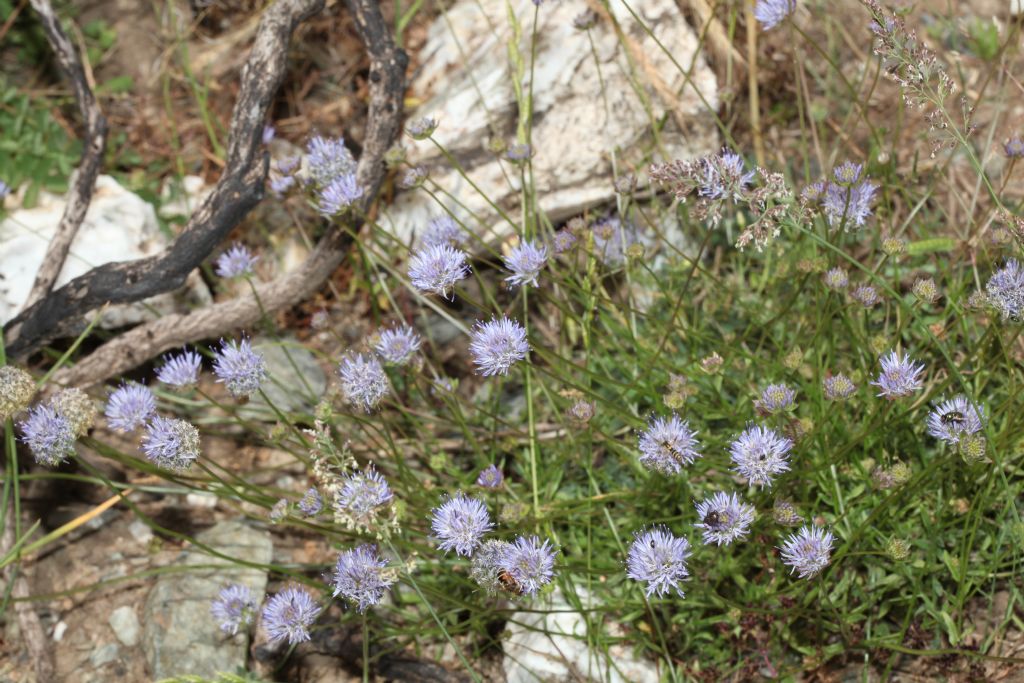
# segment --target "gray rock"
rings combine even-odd
[[[138,644],[140,635],[141,627],[133,606],[123,606],[116,609],[112,612],[108,622],[118,640],[127,647],[133,647]]]
[[[539,204],[551,220],[559,221],[613,198],[613,161],[620,171],[645,168],[645,150],[655,150],[655,159],[689,158],[713,151],[719,146],[713,113],[717,106],[717,80],[700,52],[700,40],[674,0],[633,0],[629,5],[643,21],[642,27],[624,3],[609,3],[611,13],[636,51],[624,47],[610,22],[600,21],[588,33],[573,29],[572,19],[587,9],[586,0],[564,0],[545,4],[538,17],[533,93],[532,171]],[[407,160],[430,171],[430,180],[452,196],[448,207],[487,242],[500,241],[514,232],[513,227],[489,203],[493,201],[518,223],[520,171],[486,150],[489,138],[507,142],[514,137],[518,116],[507,46],[515,40],[508,12],[515,12],[522,31],[517,49],[525,63],[526,79],[530,78],[530,50],[534,5],[526,2],[503,3],[460,0],[432,25],[420,55],[422,63],[409,93],[426,101],[412,118],[430,116],[440,123],[433,137],[454,156],[473,184],[459,173],[430,141],[412,143]],[[379,223],[407,244],[439,210],[434,198],[422,191],[406,191],[386,210]],[[655,144],[650,137],[651,123],[669,117]]]
[[[254,344],[254,348],[263,354],[269,378],[263,385],[263,391],[277,409],[284,413],[311,412],[327,390],[327,378],[316,358],[310,351],[293,339],[285,339],[280,342],[261,340]],[[251,419],[277,420],[276,413],[258,393],[239,412],[242,416]]]
[[[207,569],[162,575],[150,592],[145,605],[142,647],[153,679],[157,680],[176,675],[190,674],[213,678],[219,672],[232,672],[246,663],[247,634],[243,632],[233,637],[224,635],[210,614],[210,605],[224,586],[231,583],[240,583],[249,587],[257,597],[263,595],[268,577],[262,570],[237,566],[227,560],[207,554],[197,547],[184,551],[174,564],[184,567],[203,564],[223,565],[224,569]],[[272,556],[272,543],[268,531],[256,529],[240,521],[225,521],[198,535],[196,540],[233,559],[260,564],[270,563]]]
[[[94,196],[56,283],[57,288],[94,267],[110,262],[132,260],[160,253],[170,241],[161,231],[152,205],[123,187],[113,177],[102,175],[97,178]],[[66,205],[64,198],[42,192],[37,205],[31,209],[19,208],[12,211],[0,224],[0,272],[5,276],[0,282],[0,325],[14,317],[25,303],[37,272]],[[103,312],[99,325],[112,328],[154,319],[171,312],[186,310],[192,305],[209,303],[213,297],[195,270],[187,279],[185,288],[180,292],[163,294],[135,304],[111,306]]]
[[[661,679],[654,662],[635,658],[629,648],[617,644],[609,647],[607,652],[588,649],[586,616],[570,606],[558,590],[549,596],[551,603],[539,611],[520,612],[511,617],[506,627],[507,637],[503,644],[505,656],[503,662],[507,683],[559,683],[563,681],[601,681],[605,683],[658,683]],[[576,589],[582,604],[586,607],[590,601],[589,595],[581,589]]]
[[[90,662],[94,667],[98,668],[106,664],[117,660],[119,656],[119,649],[118,645],[114,643],[110,643],[97,648],[90,654]]]

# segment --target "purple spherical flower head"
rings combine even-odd
[[[611,266],[621,266],[625,261],[627,252],[632,245],[641,243],[635,226],[628,222],[624,223],[619,217],[612,216],[594,224],[591,229],[595,255],[603,264]]]
[[[724,147],[719,154],[703,158],[703,182],[698,191],[700,196],[712,199],[732,199],[737,201],[742,198],[748,186],[754,179],[755,171],[745,172],[745,162],[743,157]]]
[[[251,622],[256,610],[256,603],[249,587],[239,584],[231,584],[221,589],[218,597],[211,603],[211,615],[218,621],[222,631],[234,636],[242,627],[248,626]]]
[[[505,278],[506,282],[515,287],[527,285],[538,286],[538,277],[546,262],[548,257],[547,247],[542,245],[538,246],[528,241],[523,241],[511,249],[509,253],[504,259],[504,264],[513,274]]]
[[[810,578],[817,574],[829,564],[834,537],[832,533],[822,528],[806,526],[787,537],[780,549],[783,561],[788,566],[799,574],[800,578]]]
[[[167,418],[157,415],[148,423],[141,445],[142,451],[149,460],[158,466],[172,471],[184,471],[198,458],[200,451],[200,441],[198,429],[184,420]]]
[[[870,383],[880,389],[878,395],[891,399],[909,395],[921,389],[923,382],[920,376],[924,369],[924,365],[913,361],[907,354],[902,356],[896,351],[890,351],[888,355],[881,358],[882,371],[876,381]]]
[[[754,12],[755,19],[760,22],[765,30],[772,29],[780,23],[796,9],[796,0],[758,0],[755,7]]]
[[[768,414],[772,414],[792,408],[795,404],[796,392],[785,384],[770,384],[762,391],[760,399],[755,402],[756,407],[761,411]]]
[[[1024,158],[1024,139],[1018,136],[1010,139],[1004,144],[1004,151],[1006,156],[1013,159]]]
[[[318,212],[325,216],[331,217],[341,213],[352,205],[363,196],[364,192],[358,181],[355,172],[341,175],[333,179],[318,192]]]
[[[262,144],[267,145],[275,138],[276,132],[274,126],[270,124],[266,124],[263,129],[261,138]]]
[[[869,181],[861,180],[863,165],[846,162],[835,169],[833,173],[834,181],[827,183],[823,200],[823,207],[830,224],[834,226],[844,224],[848,228],[852,226],[862,227],[871,213],[871,206],[877,186]]]
[[[132,383],[123,385],[110,394],[105,411],[105,415],[110,427],[122,432],[131,432],[144,424],[156,411],[156,400],[151,390],[144,385]]]
[[[547,539],[542,542],[537,536],[519,537],[504,548],[499,559],[499,565],[508,576],[520,595],[535,595],[542,587],[550,582],[554,576],[553,570],[555,557],[557,552]]]
[[[561,254],[566,252],[573,248],[577,241],[577,237],[570,231],[566,229],[561,229],[554,234],[552,240],[553,250],[555,254]]]
[[[363,613],[370,607],[379,603],[386,591],[395,581],[384,573],[388,563],[379,555],[375,545],[365,544],[350,550],[344,551],[339,555],[332,580],[333,592],[335,596],[341,595],[355,605],[358,612]]]
[[[476,499],[467,497],[460,493],[453,498],[449,498],[432,511],[431,528],[436,538],[440,539],[439,548],[446,552],[453,550],[459,555],[470,557],[481,542],[483,535],[492,530],[494,526],[484,503]]]
[[[200,355],[196,352],[185,350],[178,356],[166,356],[164,364],[157,372],[157,379],[166,384],[177,387],[189,386],[197,383],[202,361]]]
[[[408,274],[413,285],[422,291],[436,293],[446,299],[456,283],[468,276],[469,270],[467,253],[446,245],[423,246],[410,258]]]
[[[303,589],[295,587],[287,587],[268,600],[262,611],[262,619],[271,643],[286,641],[292,646],[310,639],[309,629],[316,620],[321,610],[310,594]]]
[[[448,214],[441,214],[429,220],[420,241],[423,247],[443,246],[458,247],[466,241],[466,234],[463,228]]]
[[[1004,320],[1020,320],[1024,311],[1024,269],[1016,259],[1008,259],[1003,268],[995,272],[990,278],[986,286],[987,299],[999,310]]]
[[[704,544],[727,545],[738,539],[746,536],[755,516],[754,506],[741,502],[735,493],[729,494],[719,492],[695,505],[700,521],[694,526],[702,531]]]
[[[627,576],[632,579],[646,583],[645,594],[649,598],[656,594],[659,598],[674,590],[680,598],[685,596],[681,584],[688,576],[687,561],[691,553],[690,544],[685,537],[675,537],[667,527],[656,526],[649,529],[636,532],[627,557]]]
[[[263,355],[253,350],[249,340],[244,338],[239,342],[233,341],[227,342],[221,341],[221,348],[215,351],[214,365],[213,369],[218,381],[224,383],[230,394],[236,398],[248,397],[257,392],[266,377],[266,370]]]
[[[515,320],[504,317],[484,323],[478,322],[472,331],[469,349],[478,373],[487,376],[506,375],[513,364],[526,358],[530,349],[525,329]]]
[[[848,275],[846,270],[836,267],[827,271],[823,277],[823,281],[826,287],[833,290],[838,291],[846,288],[848,284]]]
[[[850,294],[851,298],[859,303],[866,308],[871,308],[878,304],[881,300],[875,288],[870,285],[861,284],[854,289]]]
[[[215,271],[218,276],[224,278],[232,278],[251,274],[253,266],[258,259],[252,255],[248,248],[241,244],[235,242],[227,250],[219,255],[215,264]]]
[[[699,442],[695,439],[697,432],[690,428],[688,422],[674,414],[668,418],[657,417],[651,420],[646,429],[639,435],[638,446],[641,453],[640,462],[648,468],[666,475],[680,474],[684,466],[688,466],[701,456]]]
[[[974,434],[982,430],[985,422],[985,416],[982,408],[972,403],[963,395],[958,395],[952,399],[939,402],[928,416],[926,424],[928,433],[932,436],[953,445],[958,443],[962,435]]]
[[[355,173],[356,169],[356,161],[345,145],[343,138],[324,138],[320,136],[313,136],[307,145],[306,165],[310,179],[318,187],[323,188],[340,176]]]
[[[323,508],[323,503],[321,495],[315,487],[310,487],[299,502],[298,507],[304,516],[309,517],[317,516]]]
[[[846,400],[856,392],[856,385],[845,375],[841,373],[827,377],[823,382],[823,388],[825,397],[829,400],[838,401]]]
[[[421,344],[421,337],[409,326],[404,324],[382,331],[379,336],[379,340],[374,347],[378,354],[387,362],[399,365],[403,365],[408,362],[419,349]]]
[[[503,484],[504,477],[503,473],[496,465],[492,464],[480,472],[476,481],[477,485],[485,488],[494,489],[499,487]]]
[[[789,452],[793,445],[791,441],[769,428],[755,425],[751,425],[730,444],[730,455],[737,473],[748,479],[750,486],[757,485],[763,488],[771,485],[773,477],[790,469],[787,461]]]
[[[526,143],[517,143],[519,142],[510,144],[504,155],[506,160],[517,163],[526,161],[532,156],[532,149],[530,145]]]
[[[344,357],[338,367],[338,373],[341,383],[343,392],[348,403],[361,407],[366,413],[370,413],[390,391],[390,382],[380,362],[371,355],[355,354]]]
[[[383,476],[371,466],[364,472],[356,472],[346,477],[336,498],[337,506],[357,519],[365,519],[373,515],[376,509],[386,505],[392,500],[393,494]]]
[[[18,424],[23,435],[21,440],[28,446],[38,464],[46,466],[56,466],[74,454],[75,432],[71,421],[48,405],[38,405],[29,410],[27,418]]]
[[[271,190],[275,195],[279,197],[285,194],[294,186],[295,182],[294,176],[286,175],[275,175],[270,178],[269,185]]]

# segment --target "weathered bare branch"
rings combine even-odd
[[[71,181],[66,207],[37,274],[27,301],[28,306],[50,293],[62,269],[71,245],[83,221],[92,198],[96,179],[102,162],[108,130],[108,124],[89,85],[79,54],[60,25],[49,0],[31,0],[31,5],[39,16],[50,44],[56,55],[62,71],[72,87],[85,126],[84,147],[80,164]]]
[[[28,583],[24,575],[20,572],[18,563],[12,563],[2,571],[4,582],[13,582],[10,586],[10,596],[16,600],[14,607],[24,646],[34,664],[36,681],[54,681],[54,666],[52,654],[40,620],[32,603],[26,599],[31,596]],[[12,498],[5,515],[5,522],[0,541],[0,555],[6,554],[15,544],[15,509]]]
[[[109,263],[93,269],[30,306],[5,327],[6,346],[10,355],[23,355],[49,340],[67,319],[76,319],[103,304],[133,302],[181,287],[189,273],[202,262],[253,207],[262,199],[269,158],[261,147],[261,136],[268,108],[284,74],[290,35],[297,24],[322,9],[325,0],[278,0],[267,9],[261,21],[252,50],[241,74],[241,90],[233,111],[225,170],[212,192],[192,216],[184,230],[170,247],[159,255],[128,262]]]
[[[263,311],[270,312],[292,305],[316,292],[345,257],[351,244],[351,232],[339,225],[333,225],[303,265],[273,281],[257,286],[259,301],[251,294],[213,305],[188,314],[168,316],[139,326],[108,342],[74,365],[55,374],[54,381],[67,385],[84,386],[127,371],[164,351],[201,339],[214,337],[229,329],[249,326],[259,321]],[[370,57],[370,96],[367,131],[357,172],[360,183],[366,191],[360,207],[364,214],[374,200],[385,175],[384,154],[395,141],[400,129],[407,57],[394,43],[376,0],[346,0]],[[351,231],[357,231],[359,226],[353,225]]]

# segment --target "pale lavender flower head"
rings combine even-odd
[[[376,547],[369,544],[363,544],[353,549],[341,552],[338,558],[332,579],[333,595],[343,597],[355,606],[358,612],[363,613],[370,607],[379,603],[382,599],[386,590],[395,582],[387,572],[387,562],[380,556]]]
[[[74,427],[70,420],[50,406],[40,404],[30,409],[27,418],[18,424],[22,432],[22,442],[28,445],[37,464],[47,466],[56,466],[74,454],[74,445],[76,438]]]
[[[789,439],[782,436],[772,429],[752,424],[730,444],[730,455],[737,473],[748,479],[750,486],[757,485],[762,488],[771,486],[773,478],[789,469],[788,456],[793,444]]]
[[[429,247],[440,245],[446,245],[453,248],[458,247],[465,243],[467,236],[465,231],[449,214],[441,214],[429,220],[420,241],[422,246]]]
[[[468,257],[466,253],[446,245],[423,246],[410,258],[408,274],[413,285],[422,291],[435,293],[446,298],[457,282],[467,277],[469,273]]]
[[[504,476],[500,468],[493,464],[480,472],[476,481],[477,485],[485,488],[492,489],[500,487],[504,480]]]
[[[823,382],[823,388],[825,397],[829,400],[836,401],[842,401],[851,397],[856,391],[856,385],[845,375],[840,373],[827,377]]]
[[[700,445],[696,438],[697,432],[691,429],[688,422],[674,414],[668,418],[658,417],[651,420],[645,430],[639,434],[638,447],[641,453],[639,461],[648,468],[666,475],[680,474],[684,467],[693,463],[697,457],[701,457]]]
[[[224,383],[229,393],[236,398],[248,397],[256,393],[267,376],[265,362],[262,354],[252,349],[250,341],[244,338],[237,342],[233,340],[229,342],[222,340],[220,349],[215,351],[213,369],[218,382]]]
[[[1004,148],[1005,155],[1009,158],[1014,159],[1024,158],[1024,138],[1017,136],[1010,139],[1005,143]]]
[[[279,197],[285,194],[294,186],[295,182],[294,176],[288,175],[275,175],[270,178],[269,185],[272,192]]]
[[[738,201],[742,199],[749,185],[754,179],[755,171],[745,172],[745,162],[743,157],[727,148],[723,148],[719,154],[706,157],[702,160],[703,168],[703,181],[698,192],[700,196],[712,199],[732,199]]]
[[[218,276],[224,278],[231,278],[251,275],[253,266],[258,259],[252,255],[248,248],[241,244],[235,242],[227,250],[219,255],[215,264],[215,271]]]
[[[754,10],[754,16],[756,20],[760,22],[765,30],[770,30],[786,19],[796,8],[796,0],[758,0]]]
[[[428,117],[422,117],[411,122],[407,126],[407,131],[411,137],[417,140],[423,140],[429,138],[437,128],[438,123],[435,119]]]
[[[530,145],[525,143],[512,143],[508,148],[504,155],[505,159],[514,163],[520,163],[529,159],[533,153]]]
[[[298,504],[298,508],[303,515],[307,517],[313,517],[319,514],[323,508],[323,503],[322,498],[319,492],[315,487],[311,487],[306,492]]]
[[[364,190],[359,184],[355,172],[341,175],[333,179],[318,192],[318,212],[327,217],[335,216],[346,210],[364,195]]]
[[[10,194],[11,188],[7,183],[0,179],[0,203]]]
[[[307,152],[306,161],[308,173],[311,180],[317,187],[323,188],[330,184],[334,179],[341,176],[356,173],[356,161],[345,145],[343,138],[324,138],[320,136],[313,136],[307,145]]]
[[[105,411],[105,415],[111,428],[124,432],[131,432],[144,424],[156,411],[156,401],[151,389],[141,384],[132,383],[123,385],[110,394]]]
[[[755,405],[758,410],[768,414],[772,414],[791,409],[795,404],[796,392],[785,383],[767,385],[762,392],[759,400],[755,401]]]
[[[387,362],[399,365],[404,365],[412,358],[419,349],[421,344],[421,337],[409,326],[404,324],[382,331],[379,335],[379,339],[374,347],[377,353]]]
[[[619,266],[625,263],[627,252],[632,245],[642,243],[635,226],[630,223],[625,223],[616,215],[597,222],[591,228],[595,255],[600,262],[609,266]]]
[[[309,629],[315,622],[321,610],[311,595],[304,589],[290,586],[285,588],[268,600],[262,611],[262,620],[270,640],[274,644],[286,641],[292,646],[310,639]]]
[[[504,317],[484,323],[478,322],[472,331],[469,349],[478,373],[485,376],[506,375],[513,364],[526,358],[530,349],[525,329],[515,320]]]
[[[1007,260],[1003,268],[995,272],[990,278],[986,286],[986,293],[988,301],[999,310],[1004,320],[1020,320],[1024,314],[1024,270],[1018,260],[1012,258]]]
[[[861,284],[854,289],[850,294],[851,298],[866,308],[871,308],[878,304],[881,300],[875,288],[871,285]]]
[[[842,268],[836,267],[827,271],[823,277],[823,281],[826,287],[834,291],[838,291],[846,288],[848,284],[848,275],[846,270]]]
[[[505,546],[498,560],[499,566],[508,576],[516,587],[518,595],[534,595],[554,578],[554,563],[557,552],[548,540],[541,541],[537,536],[519,537]]]
[[[780,549],[782,557],[784,563],[791,568],[791,572],[796,571],[800,578],[810,578],[816,575],[829,564],[834,537],[831,532],[819,527],[804,526],[796,532],[787,537]]]
[[[373,355],[354,354],[346,356],[339,364],[337,373],[340,379],[343,392],[348,403],[362,408],[366,413],[370,413],[391,390],[391,385],[382,365]]]
[[[627,557],[627,577],[647,584],[644,592],[648,598],[655,595],[662,597],[673,590],[680,598],[685,596],[681,583],[689,576],[687,561],[691,554],[690,544],[686,538],[674,536],[668,528],[663,526],[655,526],[651,528],[636,532]]]
[[[149,460],[158,466],[173,471],[186,471],[200,454],[200,437],[196,427],[184,420],[168,418],[157,415],[148,423],[141,445],[142,451]]]
[[[164,363],[157,372],[157,379],[165,384],[176,387],[185,387],[197,384],[202,362],[201,357],[197,352],[185,350],[180,354],[176,356],[165,356]]]
[[[387,505],[393,500],[393,494],[385,478],[371,465],[365,472],[356,472],[346,477],[336,498],[336,504],[339,509],[347,513],[357,520],[364,520],[372,518],[376,513],[378,509]]]
[[[928,433],[932,436],[953,445],[958,444],[961,436],[974,434],[982,430],[985,422],[985,417],[983,409],[969,401],[965,395],[958,395],[952,399],[939,402],[928,416],[926,424]]]
[[[286,175],[290,175],[298,168],[301,163],[301,157],[296,156],[278,160],[276,163],[276,168],[279,173]]]
[[[256,611],[256,603],[249,587],[241,584],[233,584],[223,587],[218,596],[211,604],[211,613],[215,620],[219,622],[220,629],[225,633],[235,635],[241,628],[246,627],[251,623]]]
[[[431,528],[435,537],[441,541],[438,547],[446,553],[454,549],[458,555],[470,557],[481,543],[483,536],[494,528],[485,504],[479,500],[459,493],[453,498],[449,498],[432,511]]]
[[[289,512],[289,503],[287,499],[281,498],[272,506],[268,515],[271,522],[275,524],[279,523],[287,517]]]
[[[727,545],[747,535],[755,516],[754,506],[741,502],[735,493],[729,494],[719,492],[695,505],[700,521],[694,526],[702,531],[704,544]]]
[[[923,382],[921,375],[925,368],[923,364],[916,363],[907,355],[902,355],[896,351],[891,351],[880,359],[882,370],[876,381],[870,383],[880,388],[878,395],[891,399],[907,396],[921,389]]]
[[[266,124],[263,129],[261,139],[263,145],[268,145],[275,138],[276,134],[275,129],[273,125]]]
[[[834,181],[827,184],[823,201],[823,208],[831,226],[845,225],[846,229],[863,226],[870,215],[874,195],[878,186],[866,179],[862,180],[863,165],[846,162],[835,169],[833,173]]]
[[[556,255],[564,253],[568,251],[574,247],[577,241],[577,237],[570,231],[564,228],[554,233],[552,240],[553,251]]]
[[[510,250],[509,254],[504,259],[505,267],[513,273],[504,280],[514,287],[527,285],[538,286],[538,277],[548,258],[548,248],[543,245],[538,246],[528,241],[522,241]]]

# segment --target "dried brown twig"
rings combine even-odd
[[[228,329],[248,326],[258,322],[262,315],[296,303],[318,290],[347,254],[358,225],[347,227],[333,224],[303,265],[273,281],[256,286],[256,295],[249,294],[203,308],[188,314],[172,315],[139,326],[104,344],[87,357],[54,375],[54,381],[64,384],[82,386],[122,373],[166,350],[200,339],[214,337]],[[394,45],[389,29],[375,0],[347,0],[347,5],[355,20],[357,29],[365,44],[370,58],[369,81],[370,96],[367,129],[357,173],[360,185],[365,191],[358,213],[364,213],[374,200],[385,175],[384,155],[396,139],[400,128],[407,62],[406,54]]]
[[[89,85],[83,66],[77,51],[60,25],[49,0],[31,0],[31,5],[39,17],[49,42],[55,53],[62,72],[71,84],[75,99],[85,124],[84,147],[80,164],[73,177],[65,210],[36,277],[28,298],[29,305],[50,293],[63,267],[70,247],[84,219],[90,203],[105,149],[108,124]]]
[[[170,247],[158,255],[133,261],[110,263],[93,269],[27,307],[5,327],[6,348],[10,355],[22,356],[57,336],[75,331],[81,324],[82,316],[101,305],[134,302],[181,287],[189,273],[202,262],[240,221],[263,197],[269,158],[262,149],[261,138],[268,108],[284,75],[291,32],[297,24],[322,9],[325,0],[280,0],[269,7],[262,17],[253,46],[242,72],[240,93],[233,111],[225,170],[210,195],[191,217],[184,230]]]

